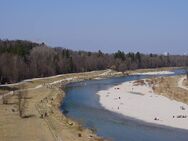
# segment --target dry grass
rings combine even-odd
[[[100,139],[88,129],[81,129],[80,125],[75,122],[68,119],[62,115],[61,111],[59,111],[59,104],[61,100],[64,95],[64,93],[56,89],[52,89],[43,87],[36,90],[28,91],[26,101],[27,107],[24,111],[24,115],[27,115],[27,118],[20,118],[19,114],[18,105],[18,97],[15,95],[8,97],[8,105],[0,105],[0,140],[5,141],[26,141],[24,140],[31,141],[43,141],[41,140],[50,141],[54,141],[58,139],[58,137],[63,138],[64,141],[93,141]],[[41,118],[41,114],[47,113],[47,117]],[[78,137],[78,134],[81,134],[81,137]]]
[[[140,86],[145,85],[145,81],[143,80],[138,80],[134,81],[133,85],[135,86],[142,85]]]
[[[29,99],[26,100],[27,106],[27,110],[24,111],[24,115],[33,115],[29,117],[31,118],[20,118],[19,114],[18,105],[18,97],[14,95],[9,97],[8,100],[8,104],[6,105],[1,105],[0,108],[0,134],[0,140],[5,141],[10,141],[14,140],[17,141],[30,140],[28,141],[37,140],[41,140],[43,139],[47,141],[53,140],[50,133],[46,127],[46,125],[43,121],[38,118],[39,117],[38,113],[35,108],[35,102],[39,99],[40,99],[45,95],[40,95],[40,93],[38,93],[42,90],[37,90],[39,91],[33,91],[28,93],[28,96],[34,96]]]
[[[184,103],[188,104],[188,91],[178,87],[177,88],[178,84],[177,84],[180,77],[181,76],[175,76],[173,77],[168,77],[154,78],[151,80],[154,85],[153,88],[154,92],[160,95],[166,96],[167,97],[173,100],[179,101]]]
[[[4,93],[12,90],[32,88],[38,85],[43,85],[44,86],[40,88],[26,91],[27,95],[24,97],[25,103],[24,118],[20,118],[19,111],[18,96],[14,95],[7,96],[8,101],[6,105],[2,104],[2,100],[0,100],[0,141],[26,141],[24,140],[31,141],[55,141],[61,138],[65,141],[94,141],[103,140],[95,135],[91,130],[82,128],[78,123],[71,120],[65,117],[59,109],[60,103],[64,96],[64,92],[59,89],[58,86],[54,86],[48,87],[42,84],[45,83],[49,83],[60,80],[72,77],[77,77],[76,80],[81,79],[89,79],[97,77],[106,71],[99,71],[97,72],[93,72],[74,74],[69,74],[62,76],[54,78],[44,79],[38,80],[34,80],[30,82],[23,83],[19,85],[7,87],[1,90],[2,93]],[[46,114],[48,116],[43,116]]]

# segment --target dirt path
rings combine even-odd
[[[14,94],[16,92],[21,92],[28,91],[35,90],[42,87],[42,85],[39,85],[33,88],[23,89],[21,90],[11,91],[7,93],[0,95],[0,98],[1,100],[4,95],[5,97],[8,96],[10,96]]]

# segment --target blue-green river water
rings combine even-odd
[[[124,116],[104,109],[100,104],[98,95],[96,94],[98,91],[107,89],[115,85],[121,84],[126,81],[141,79],[149,77],[158,77],[162,75],[158,75],[152,76],[150,75],[135,75],[131,76],[121,77],[115,78],[111,78],[99,80],[92,80],[68,84],[65,91],[66,92],[66,96],[63,103],[61,107],[62,112],[66,112],[66,116],[81,123],[84,127],[91,128],[96,130],[96,134],[105,138],[110,139],[114,141],[188,141],[188,130],[184,130],[151,124]],[[173,75],[178,75],[186,73],[184,70],[175,70]],[[172,76],[170,75],[163,75],[164,76]]]

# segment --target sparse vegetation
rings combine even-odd
[[[154,78],[151,80],[155,85],[153,90],[158,94],[165,96],[173,100],[180,101],[184,103],[188,104],[188,93],[187,91],[177,87],[177,82],[179,79],[179,77],[164,77],[166,78],[160,77],[162,78]]]
[[[19,116],[22,118],[24,118],[25,107],[25,103],[26,103],[25,99],[22,93],[20,91],[17,95],[18,99],[18,108]]]
[[[16,91],[15,95],[16,93],[17,99],[18,110],[20,118],[24,118],[29,117],[31,116],[26,115],[26,106],[27,94],[27,90],[24,90],[24,87],[21,87],[23,88],[17,91]]]

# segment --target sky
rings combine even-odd
[[[0,0],[0,39],[21,39],[39,42],[44,42],[48,45],[54,47],[63,47],[75,50],[97,51],[100,49],[101,51],[111,53],[120,50],[127,52],[157,53],[160,54],[166,52],[173,54],[181,54],[188,53],[188,0]]]

